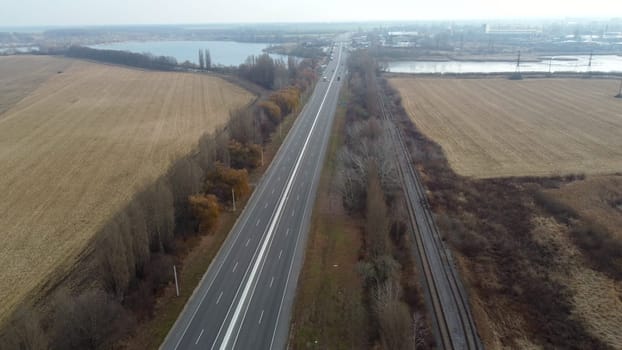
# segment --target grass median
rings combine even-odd
[[[337,151],[343,143],[347,95],[347,89],[343,89],[339,101],[319,186],[311,224],[304,264],[298,286],[291,329],[290,346],[295,349],[326,349],[329,345],[331,349],[342,349],[363,348],[367,338],[368,318],[363,301],[363,287],[357,270],[358,256],[362,245],[359,225],[342,209],[340,192],[334,185],[337,173]]]

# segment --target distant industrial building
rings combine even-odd
[[[485,24],[485,34],[512,35],[532,35],[541,34],[543,30],[542,26],[538,26],[519,24]]]

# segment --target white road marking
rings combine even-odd
[[[303,156],[305,153],[311,137],[316,126],[321,111],[330,91],[330,88],[334,81],[335,74],[334,72],[331,80],[318,109],[318,110],[301,151],[297,159],[290,177],[288,179],[283,194],[279,200],[279,204],[266,233],[258,255],[253,263],[253,267],[245,284],[243,292],[238,301],[233,315],[227,327],[227,329],[219,348],[223,350],[235,347],[235,343],[239,332],[235,334],[235,340],[232,346],[229,344],[235,328],[236,328],[242,310],[247,302],[249,292],[253,289],[252,294],[254,294],[256,285],[255,281],[260,265],[263,270],[264,261],[264,257],[271,244],[275,229],[279,221],[284,207],[301,164]]]
[[[272,287],[274,280],[274,276],[272,276],[271,281],[269,287],[270,289]]]
[[[233,268],[232,272],[235,272],[237,268],[238,264],[238,262],[236,262]]]
[[[258,219],[256,225],[257,227],[260,223],[261,219]]]
[[[280,250],[278,258],[280,261],[282,254],[282,252],[284,251]]]
[[[275,191],[274,186],[271,192],[271,194],[274,194]]]
[[[262,310],[260,316],[258,323],[259,324],[261,324],[264,312],[264,310]]]
[[[295,214],[295,210],[296,209],[292,210],[292,212],[291,216],[293,217]]]
[[[246,243],[245,246],[247,247],[251,239],[249,238]]]
[[[296,200],[299,201],[300,197],[301,196],[297,195]]]
[[[286,235],[287,236],[289,234],[290,230],[290,228],[287,228],[285,236]]]
[[[288,273],[284,290],[285,291],[282,295],[281,303],[278,311],[275,325],[269,349],[273,348],[274,343],[278,327],[282,309],[289,283],[296,254],[296,248],[294,248],[293,255],[290,264],[289,272]],[[342,48],[340,44],[340,49],[338,58],[338,62],[341,60]],[[295,247],[298,246],[301,235],[298,235],[296,241]],[[329,85],[329,90],[331,85],[333,80],[336,73],[333,73],[333,76]],[[320,164],[318,163],[316,166],[315,172],[317,173],[317,169]]]
[[[204,329],[202,329],[195,343],[195,345],[197,345],[204,331]]]
[[[220,293],[218,298],[217,299],[216,304],[219,304],[219,300],[220,302],[222,295],[223,297],[223,291],[220,292],[222,293]]]

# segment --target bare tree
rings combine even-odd
[[[169,182],[171,185],[174,206],[177,217],[182,217],[189,214],[189,209],[187,200],[188,196],[198,193],[201,189],[203,171],[192,158],[187,157],[181,159],[174,163],[168,173]]]
[[[393,194],[399,190],[399,180],[395,164],[393,144],[387,133],[385,123],[373,119],[352,123],[346,130],[346,144],[338,153],[339,166],[338,181],[341,188],[345,206],[351,210],[357,211],[364,208],[368,177],[368,163],[374,160],[383,190],[388,194]]]
[[[366,250],[371,255],[372,259],[387,253],[387,243],[389,224],[387,214],[387,207],[385,201],[384,193],[381,187],[376,164],[374,160],[370,160],[368,166],[368,171],[366,210],[366,224],[365,228],[366,234]]]
[[[148,263],[150,257],[149,242],[149,235],[147,229],[147,225],[144,210],[140,202],[135,198],[129,205],[127,209],[127,215],[129,222],[131,235],[133,240],[132,244],[135,266],[135,270],[142,270],[145,264]]]
[[[205,68],[205,61],[204,54],[202,49],[199,49],[198,54],[199,60],[199,64],[200,70],[204,70]]]
[[[77,296],[72,296],[67,292],[61,292],[55,297],[54,334],[53,348],[60,349],[108,349],[127,332],[132,321],[130,317],[120,304],[101,290],[89,290]]]
[[[151,251],[156,252],[163,252],[172,249],[174,229],[175,225],[175,213],[173,195],[171,191],[170,186],[165,180],[159,180],[144,192],[141,198],[141,205],[144,209],[146,226],[149,237]]]
[[[128,252],[128,248],[124,239],[124,235],[128,234],[122,226],[115,220],[113,220],[105,226],[101,232],[101,240],[96,246],[99,257],[101,269],[101,275],[106,288],[120,300],[122,300],[133,276],[133,272],[128,263],[128,254],[132,254],[132,252]]]
[[[204,65],[206,70],[211,70],[212,63],[211,59],[211,55],[209,49],[206,49],[204,55]]]
[[[417,312],[413,312],[412,333],[412,349],[416,350],[425,347],[425,338],[428,331],[423,316]]]
[[[10,320],[5,325],[0,333],[0,350],[12,350],[14,349],[27,350],[49,349],[48,338],[41,326],[41,319],[38,313],[32,309],[22,306],[15,311]]]
[[[413,348],[411,333],[412,322],[409,313],[408,306],[400,300],[401,294],[401,289],[398,283],[392,280],[388,280],[376,289],[373,308],[374,312],[379,324],[380,338],[383,349],[390,350],[404,350]]]

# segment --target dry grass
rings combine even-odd
[[[576,181],[563,185],[560,189],[550,190],[548,191],[553,197],[572,208],[582,217],[586,218],[606,227],[618,239],[622,240],[622,176],[611,175],[613,176],[597,176],[589,177],[582,181]]]
[[[0,120],[3,113],[35,89],[46,80],[53,75],[63,71],[70,65],[70,61],[59,58],[39,56],[0,56]]]
[[[343,144],[343,131],[345,123],[345,106],[339,106],[337,111],[325,162],[321,177],[311,223],[304,264],[298,285],[291,329],[290,348],[295,349],[313,349],[320,348],[343,349],[363,349],[367,347],[367,342],[369,322],[364,304],[364,290],[357,268],[359,259],[358,255],[362,245],[359,226],[356,221],[349,217],[342,206],[340,195],[334,183],[336,174],[336,156],[338,148]]]
[[[535,79],[516,81],[501,79],[445,79],[401,77],[391,79],[391,84],[398,89],[403,97],[403,103],[417,127],[425,134],[441,145],[453,169],[461,175],[483,178],[510,176],[544,176],[556,174],[575,173],[599,174],[616,172],[622,170],[622,101],[613,97],[619,84],[616,80],[582,79]]]
[[[133,193],[163,173],[172,160],[191,151],[200,136],[223,124],[228,118],[228,110],[252,101],[253,96],[244,90],[220,79],[203,75],[141,71],[76,61],[60,60],[69,66],[63,73],[52,76],[35,90],[3,114],[0,120],[0,186],[4,194],[0,205],[0,239],[0,266],[0,315],[7,316],[9,310],[31,293],[35,293],[44,281],[56,278],[51,273],[69,269],[100,227],[132,197]],[[20,68],[21,61],[4,62]]]
[[[562,255],[567,257],[566,264],[570,271],[566,275],[567,282],[575,294],[573,298],[576,317],[582,320],[591,333],[600,338],[614,348],[622,348],[622,282],[617,281],[602,273],[586,267],[576,248],[571,242],[570,236],[556,235],[555,241],[562,242],[559,250]],[[565,184],[558,189],[547,190],[548,194],[557,200],[575,210],[580,217],[594,222],[604,227],[618,240],[622,239],[622,192],[622,176],[610,175],[612,176],[595,176]]]

